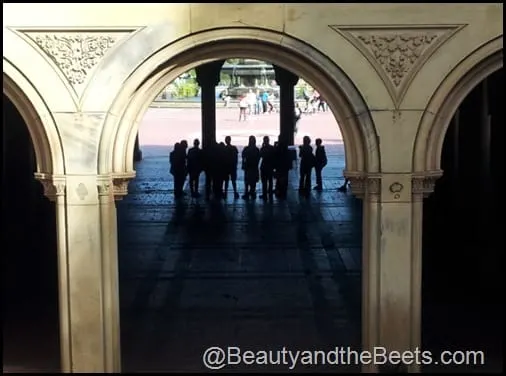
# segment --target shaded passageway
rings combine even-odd
[[[504,197],[502,190],[504,178],[504,73],[502,69],[487,78],[470,93],[460,106],[446,134],[443,149],[442,161],[443,177],[437,181],[435,192],[424,204],[423,293],[423,332],[425,345],[434,350],[483,350],[486,355],[486,369],[502,369],[504,328]]]
[[[3,372],[28,371],[54,371],[59,369],[58,322],[57,262],[56,253],[56,226],[54,206],[43,194],[42,185],[34,179],[35,165],[35,155],[27,126],[15,107],[4,94],[3,101],[3,128],[2,219],[2,297],[3,335]]]
[[[283,346],[295,350],[324,350],[340,345],[360,347],[361,204],[350,195],[337,192],[337,187],[343,183],[341,174],[344,164],[344,150],[342,145],[327,146],[329,160],[322,194],[314,191],[309,201],[297,195],[298,175],[295,168],[291,173],[288,200],[273,202],[234,200],[232,196],[222,202],[193,201],[186,197],[180,205],[174,202],[172,179],[168,172],[168,147],[142,146],[144,159],[136,165],[137,177],[130,185],[129,194],[118,206],[122,349],[124,371],[176,371],[203,370],[202,353],[208,346],[238,346],[245,350],[278,350]],[[273,367],[239,366],[230,370],[288,371],[287,366]],[[319,369],[329,371],[351,369],[346,367],[325,366]],[[243,192],[243,173],[239,171],[239,190]],[[311,366],[308,371],[319,370]]]

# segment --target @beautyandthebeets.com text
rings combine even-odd
[[[328,365],[332,366],[355,365],[367,365],[371,364],[378,365],[431,365],[435,364],[444,365],[485,365],[485,355],[483,351],[444,351],[436,356],[427,350],[416,349],[412,351],[389,351],[383,347],[376,347],[371,351],[360,351],[354,350],[349,347],[336,347],[330,351],[316,350],[293,350],[283,347],[279,349],[254,351],[234,346],[224,347],[213,346],[205,350],[202,356],[202,361],[205,367],[211,370],[217,370],[232,366],[279,366],[286,369],[293,370],[300,366],[319,366]]]

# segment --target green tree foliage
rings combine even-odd
[[[173,86],[172,95],[176,98],[190,98],[198,96],[199,87],[196,80],[196,72],[194,68],[184,74],[177,80],[174,82]]]
[[[178,98],[188,98],[195,97],[198,95],[199,87],[195,80],[184,80],[174,86],[176,86],[175,95]]]
[[[229,74],[222,72],[220,74],[220,84],[230,86],[231,84],[231,76]]]

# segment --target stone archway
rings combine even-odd
[[[49,111],[37,90],[11,62],[3,58],[4,121],[3,130],[5,144],[3,155],[8,164],[4,172],[3,193],[7,202],[3,210],[8,222],[6,242],[3,247],[8,287],[16,297],[12,304],[6,304],[11,312],[8,324],[11,330],[10,337],[6,335],[9,350],[4,370],[27,370],[48,367],[52,370],[58,370],[58,294],[58,271],[66,261],[63,259],[58,260],[57,250],[58,246],[57,223],[54,204],[48,201],[44,196],[54,202],[57,194],[53,178],[57,175],[64,175],[63,155],[57,130]],[[42,346],[32,337],[47,338],[43,349],[34,350],[33,346]],[[60,329],[66,321],[60,317]],[[32,355],[34,351],[41,355],[43,359]]]
[[[475,259],[470,257],[476,247],[467,234],[471,234],[476,238],[482,236],[482,220],[474,218],[476,211],[473,205],[468,205],[467,201],[481,203],[475,198],[470,196],[476,191],[480,192],[481,187],[477,184],[469,183],[474,187],[465,194],[458,184],[467,184],[468,176],[460,176],[460,180],[455,178],[459,173],[454,171],[448,159],[462,160],[460,156],[450,155],[456,150],[462,151],[459,135],[455,136],[455,117],[457,112],[462,113],[460,109],[486,78],[503,69],[503,37],[500,35],[477,48],[452,69],[439,86],[430,100],[421,120],[414,146],[413,165],[413,172],[432,176],[438,180],[434,194],[424,201],[415,202],[416,209],[419,214],[419,240],[421,249],[423,244],[423,258],[420,263],[420,268],[423,272],[423,302],[419,301],[420,309],[423,303],[423,346],[442,346],[449,350],[447,343],[453,342],[460,349],[464,346],[462,341],[472,341],[473,331],[457,329],[461,318],[472,328],[477,324],[469,324],[473,308],[473,292],[462,282],[464,278],[472,283],[475,278],[483,280],[480,274],[480,259],[488,258],[489,249],[483,242],[479,246],[479,256]],[[472,171],[473,178],[480,180],[480,173],[467,164],[462,169]],[[468,116],[473,111],[480,113],[481,108],[470,108],[467,101]],[[486,311],[486,302],[482,302],[480,294],[480,304],[479,311]],[[452,330],[463,334],[457,339],[452,337]],[[487,366],[493,356],[487,350]],[[470,227],[466,228],[461,224],[469,219]],[[427,194],[433,193],[431,188],[423,187]],[[469,198],[464,204],[460,199],[465,195]],[[458,304],[464,300],[468,306],[464,308]],[[469,123],[462,121],[461,125],[468,128]],[[470,270],[477,271],[471,278]],[[492,276],[492,270],[488,269],[486,273]],[[455,307],[455,311],[442,305]],[[447,328],[449,332],[444,332],[441,328]],[[459,292],[466,296],[461,299]],[[467,159],[480,159],[474,156]],[[482,124],[475,124],[478,129]],[[459,218],[464,219],[459,224]]]
[[[18,110],[23,119],[27,125],[35,150],[37,166],[38,178],[43,179],[50,175],[64,175],[64,168],[63,151],[57,129],[50,112],[35,88],[17,68],[6,59],[4,57],[3,62],[3,92],[12,102]]]
[[[328,58],[314,48],[298,40],[276,32],[249,28],[232,28],[207,31],[189,36],[162,47],[156,53],[147,56],[141,65],[132,70],[120,87],[105,120],[99,147],[98,173],[103,176],[112,174],[114,184],[127,181],[135,175],[133,168],[134,145],[140,121],[148,107],[164,86],[186,71],[199,65],[236,56],[265,60],[293,72],[306,80],[325,97],[341,129],[346,151],[346,172],[357,183],[356,192],[371,194],[366,179],[381,171],[377,134],[366,103],[351,80]],[[375,241],[379,223],[368,207],[376,204],[368,201],[364,206],[363,244],[364,264],[374,263]],[[123,60],[104,61],[103,70],[98,73],[83,102],[83,108],[93,108],[94,94],[117,71],[124,73]],[[138,32],[121,47],[128,51],[153,45],[154,30]],[[363,346],[370,348],[374,342],[374,335],[376,315],[372,313],[363,315]],[[369,301],[374,290],[369,285],[374,284],[374,278],[365,277],[362,299]],[[117,242],[113,240],[108,246],[110,253],[117,253]],[[126,185],[120,189],[115,189],[115,195],[126,195]],[[367,302],[362,309],[371,310]],[[122,52],[118,49],[115,55],[119,56]],[[114,345],[119,350],[119,342]],[[364,274],[371,273],[364,269]]]
[[[376,132],[365,101],[351,81],[331,60],[314,48],[298,40],[276,32],[259,29],[241,28],[231,28],[203,32],[186,37],[163,47],[132,72],[115,99],[106,119],[99,147],[99,163],[98,170],[100,174],[131,175],[133,171],[133,149],[139,121],[149,105],[163,87],[182,73],[204,63],[234,56],[241,56],[266,60],[289,70],[306,80],[319,90],[326,99],[342,131],[346,152],[346,170],[357,173],[380,172],[379,150]],[[132,44],[142,45],[157,32],[143,30],[130,39],[124,48],[132,49]],[[87,96],[91,96],[93,92],[92,87]],[[100,85],[100,75],[96,83]]]
[[[45,102],[35,87],[17,67],[4,57],[3,62],[3,93],[10,100],[21,116],[28,129],[35,155],[36,170],[34,177],[42,184],[44,195],[51,201],[56,201],[56,239],[58,249],[59,291],[60,306],[65,306],[68,292],[65,285],[66,281],[66,261],[65,254],[66,248],[64,239],[66,225],[63,220],[65,208],[62,200],[65,183],[65,170],[63,150],[59,134],[55,123],[50,111],[47,107]],[[60,331],[67,332],[70,324],[67,315],[60,314]],[[66,344],[61,341],[60,345],[63,369],[70,368],[65,363],[68,351]]]
[[[503,36],[501,35],[476,49],[455,67],[441,84],[429,103],[420,124],[414,147],[413,171],[433,171],[440,175],[440,164],[444,140],[448,127],[455,112],[464,99],[482,80],[503,67]]]

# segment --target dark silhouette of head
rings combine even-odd
[[[269,145],[270,141],[270,140],[269,136],[264,136],[263,139],[263,144],[265,145]]]
[[[219,146],[224,147],[225,145],[225,143],[224,142],[221,142],[220,141]]]
[[[251,146],[256,146],[256,137],[252,135],[252,136],[249,137],[249,141],[248,145]]]
[[[311,141],[310,137],[308,136],[304,136],[303,139],[303,145],[310,145]]]
[[[180,149],[181,144],[178,142],[177,141],[174,145],[174,150],[176,150]]]
[[[181,147],[184,149],[186,149],[188,146],[188,144],[186,140],[182,140],[180,143]]]
[[[321,138],[317,138],[315,141],[315,143],[317,146],[321,146],[322,142],[322,139]]]
[[[225,139],[225,143],[226,145],[230,145],[231,143],[231,138],[230,136],[226,136]]]
[[[199,139],[194,139],[193,144],[194,147],[198,148],[200,146],[200,142]]]

